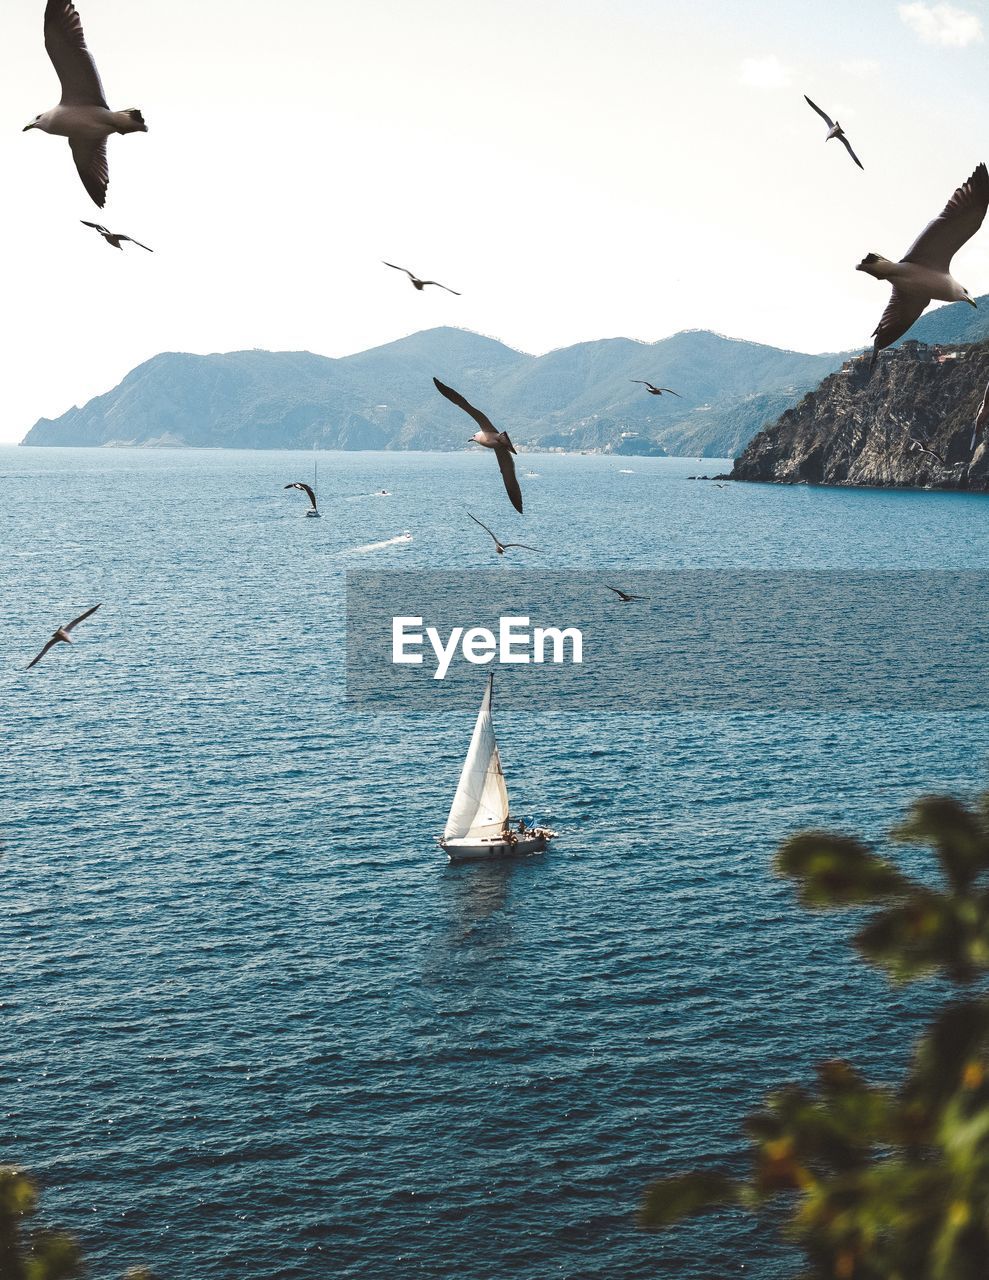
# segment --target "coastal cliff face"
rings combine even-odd
[[[929,346],[908,342],[900,348],[882,353],[870,377],[868,355],[848,361],[772,424],[757,434],[734,464],[732,480],[848,486],[913,487],[989,491],[989,426],[981,431],[974,452],[970,448],[973,425],[989,380],[989,342],[963,347]]]

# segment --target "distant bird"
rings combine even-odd
[[[59,105],[37,116],[23,131],[34,129],[67,138],[83,185],[96,205],[104,208],[109,180],[106,140],[113,133],[147,132],[141,111],[135,108],[115,112],[108,109],[98,71],[86,44],[79,16],[71,0],[48,0],[44,20],[45,46],[61,83],[62,93]]]
[[[829,131],[826,140],[836,139],[840,140],[857,166],[864,171],[864,167],[854,152],[840,124],[832,119],[808,97],[804,95],[806,103],[828,124]]]
[[[311,504],[311,510],[305,514],[310,515],[314,514],[319,515],[315,493],[312,487],[304,482],[295,482],[282,486],[286,489],[293,489],[303,491],[308,497]]]
[[[80,623],[92,615],[101,605],[97,604],[64,626],[57,629],[52,635],[39,654],[28,664],[27,671],[35,666],[48,652],[58,642],[72,643],[69,633]]]
[[[478,423],[480,430],[468,439],[483,446],[494,450],[506,489],[512,504],[519,513],[523,513],[523,501],[512,458],[516,451],[506,432],[498,432],[486,415],[471,405],[463,396],[434,377],[434,385],[443,396],[465,411]]]
[[[619,598],[622,603],[627,603],[637,601],[644,601],[649,599],[649,598],[627,593],[616,588],[603,584],[609,590],[615,593]]]
[[[978,432],[982,429],[989,417],[989,385],[987,385],[985,393],[974,423],[970,449],[974,452]]]
[[[723,489],[727,487],[726,484],[722,483],[717,483],[716,481],[715,486],[716,487],[720,488],[718,489]]]
[[[655,395],[661,395],[664,393],[672,394],[681,398],[680,394],[668,388],[657,387],[650,382],[641,380],[629,380],[637,384],[646,386],[650,394]]]
[[[149,247],[127,235],[112,233],[101,225],[84,220],[80,220],[83,225],[97,230],[107,243],[118,249],[122,249],[122,242],[130,242],[148,251],[153,252]]]
[[[929,224],[899,262],[893,262],[873,253],[868,254],[856,268],[881,280],[888,280],[893,286],[892,296],[873,334],[875,341],[870,370],[874,367],[880,350],[887,347],[908,331],[933,299],[948,301],[964,301],[975,307],[976,303],[967,290],[952,277],[949,270],[952,257],[981,227],[989,204],[989,172],[982,162],[964,184],[956,190],[939,216]]]
[[[947,466],[944,458],[940,454],[926,446],[923,442],[913,437],[909,437],[910,452],[914,453],[918,452],[926,454],[932,457],[942,466]]]
[[[384,265],[403,272],[408,275],[411,282],[417,291],[422,291],[427,284],[439,287],[457,296],[462,296],[459,292],[451,289],[447,286],[432,280],[423,280],[418,278],[410,271],[404,267],[400,267],[382,260]]]
[[[505,544],[501,542],[489,527],[475,517],[468,511],[468,516],[491,536],[495,544],[496,551],[498,555],[503,555],[507,549],[514,548],[527,549],[539,553],[540,549],[534,548],[525,544],[521,544],[511,543]]]

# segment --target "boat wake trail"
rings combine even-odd
[[[382,550],[395,545],[411,543],[414,539],[412,534],[407,532],[389,539],[356,547],[342,553],[343,555],[364,554]]]

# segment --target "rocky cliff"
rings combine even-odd
[[[989,491],[989,428],[982,430],[973,453],[970,446],[974,421],[989,381],[989,341],[967,346],[929,346],[909,341],[900,348],[883,353],[870,377],[868,355],[851,359],[770,426],[758,433],[736,461],[731,476],[735,480],[853,486],[914,487]]]

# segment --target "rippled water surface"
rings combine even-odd
[[[968,495],[711,486],[686,479],[712,462],[541,456],[521,460],[526,517],[512,512],[486,455],[320,455],[321,521],[304,519],[305,498],[280,486],[312,475],[306,454],[0,449],[4,501],[0,635],[3,964],[0,970],[0,1159],[27,1164],[45,1186],[45,1216],[79,1235],[96,1276],[147,1261],[164,1280],[340,1276],[369,1277],[782,1277],[794,1268],[768,1225],[727,1213],[658,1238],[636,1232],[633,1214],[648,1179],[701,1162],[738,1166],[744,1117],[772,1083],[810,1075],[815,1060],[845,1054],[877,1076],[895,1077],[935,991],[893,992],[844,945],[852,921],[801,912],[769,866],[778,839],[800,826],[836,824],[877,838],[920,790],[976,791],[983,782],[989,716],[900,711],[890,715],[724,711],[558,715],[549,707],[502,714],[497,725],[514,804],[561,831],[547,855],[508,866],[449,868],[436,846],[472,725],[430,713],[365,715],[343,704],[344,571],[349,567],[489,569],[497,561],[467,507],[507,538],[531,542],[551,569],[717,567],[983,568],[989,560],[989,505]],[[54,626],[100,600],[104,607],[31,673],[23,669]]]

